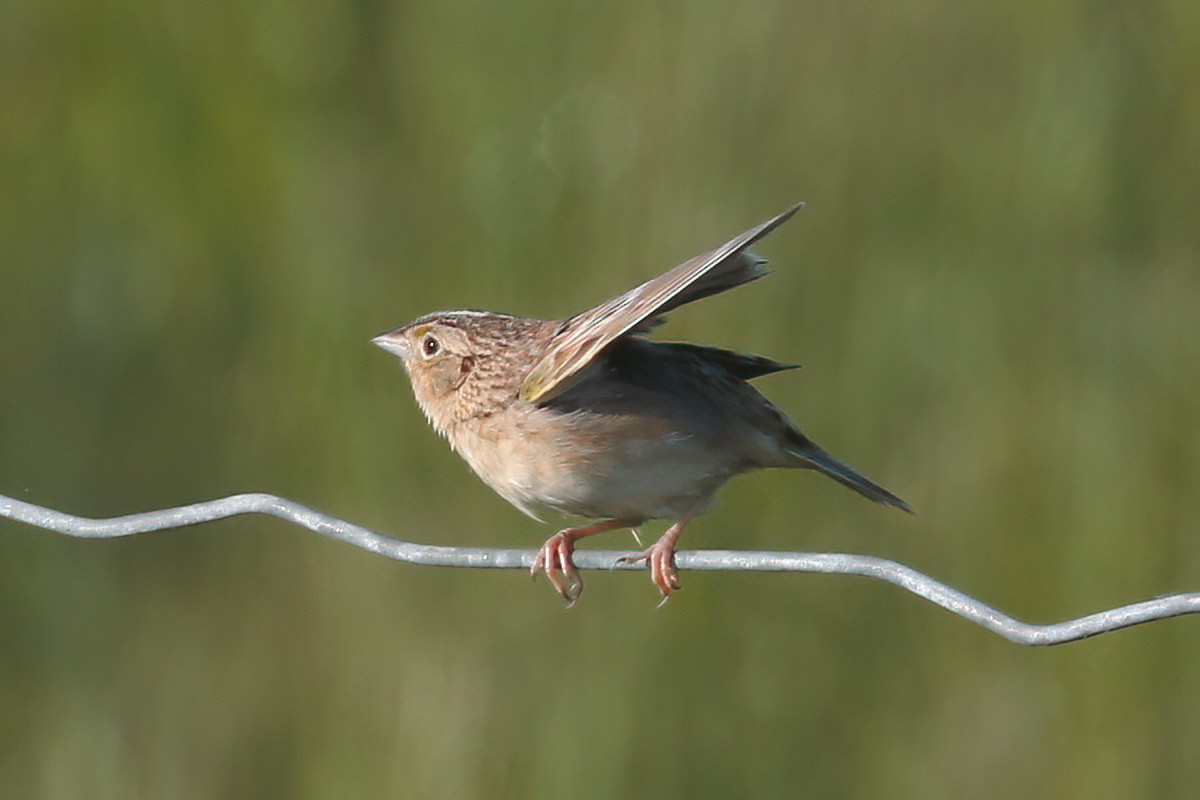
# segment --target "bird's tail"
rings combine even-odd
[[[802,434],[795,432],[794,440],[788,450],[799,461],[796,466],[816,470],[850,489],[875,502],[892,506],[912,515],[912,508],[902,499],[858,472],[821,448]]]

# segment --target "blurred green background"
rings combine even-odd
[[[914,503],[915,519],[870,504],[813,474],[760,474],[732,483],[717,510],[691,527],[683,546],[855,551],[902,560],[1029,621],[1053,621],[1200,585],[1200,7],[1195,2],[803,3],[278,2],[154,3],[16,0],[0,31],[0,492],[86,516],[118,515],[247,491],[273,491],[406,540],[534,548],[548,533],[487,490],[425,425],[396,362],[367,343],[370,336],[434,308],[482,307],[554,318],[593,305],[803,199],[809,206],[759,248],[777,269],[769,280],[675,314],[664,335],[747,349],[807,366],[760,383],[815,439]],[[523,574],[409,568],[262,517],[120,541],[84,543],[0,520],[0,794],[30,798],[705,797],[1191,797],[1200,781],[1200,624],[1176,619],[1046,651],[1016,647],[892,587],[852,578],[684,573],[684,590],[663,609],[644,574],[592,574],[575,610]],[[624,533],[594,543],[625,548]]]

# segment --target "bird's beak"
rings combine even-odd
[[[409,348],[407,339],[398,331],[393,331],[387,333],[381,334],[371,339],[372,343],[389,352],[399,357],[404,358],[409,354]]]

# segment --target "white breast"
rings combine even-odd
[[[549,411],[527,407],[456,425],[447,432],[452,445],[484,481],[508,501],[533,518],[542,509],[590,518],[677,518],[716,491],[725,480],[744,469],[733,454],[704,441],[697,433],[677,430],[659,420],[649,425],[645,419],[627,416],[554,415]]]

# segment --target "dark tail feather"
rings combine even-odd
[[[856,471],[801,435],[796,445],[790,450],[800,462],[799,466],[814,469],[852,490],[873,501],[895,507],[910,514],[914,513],[910,506],[903,500],[891,492]]]

